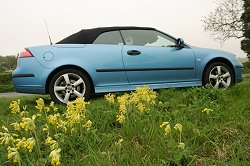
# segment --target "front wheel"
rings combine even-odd
[[[209,84],[213,87],[216,88],[220,88],[225,89],[229,87],[230,86],[234,85],[235,81],[234,75],[231,68],[226,64],[221,62],[213,62],[215,63],[211,63],[206,69],[204,74],[203,83],[204,85]]]
[[[85,97],[87,100],[89,97],[91,92],[91,88],[90,83],[87,77],[81,72],[77,70],[73,69],[64,69],[53,76],[49,86],[49,90],[52,100],[58,103],[63,104],[67,104],[67,102],[71,102],[75,101],[76,98],[80,98]]]

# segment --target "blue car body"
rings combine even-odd
[[[147,85],[154,89],[176,87],[202,86],[204,71],[209,63],[216,61],[220,61],[224,62],[230,66],[233,72],[235,79],[235,83],[242,81],[242,76],[243,66],[232,53],[217,50],[194,47],[184,44],[187,46],[182,48],[176,47],[160,47],[142,46],[121,44],[117,45],[107,44],[55,44],[32,47],[28,48],[33,56],[28,58],[18,58],[18,63],[17,67],[13,72],[13,82],[17,92],[43,94],[49,93],[48,87],[51,79],[55,73],[63,69],[72,67],[80,70],[89,78],[92,85],[92,92],[97,93],[134,90],[138,86]],[[140,50],[140,55],[136,56],[131,56],[126,53],[130,50]]]

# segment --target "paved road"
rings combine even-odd
[[[19,93],[13,92],[9,92],[11,93],[0,93],[0,98],[13,98],[17,97],[30,96],[35,95],[33,94]]]
[[[243,77],[250,77],[250,74],[248,72],[247,74],[243,74]]]

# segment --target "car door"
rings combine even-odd
[[[177,48],[175,45],[175,39],[155,30],[122,30],[121,33],[124,39],[126,45],[124,46],[122,50],[124,66],[128,80],[131,85],[148,84],[174,83],[183,82],[193,82],[195,79],[195,59],[193,51],[189,47],[181,48]]]
[[[94,70],[92,76],[96,87],[118,86],[120,86],[129,85],[124,69],[124,63],[123,65],[122,55],[121,51],[124,44],[121,36],[119,31],[109,31],[103,33],[97,37],[93,44],[88,45],[83,49],[87,52],[91,53],[92,55],[93,56],[88,59],[88,63],[90,60],[93,62],[89,63],[93,66],[89,67]]]

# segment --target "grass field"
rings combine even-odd
[[[246,70],[245,68],[243,74],[250,74],[250,68],[247,68]]]
[[[249,119],[250,115],[250,78],[246,78],[243,82],[227,90],[219,90],[208,88],[190,88],[168,89],[156,91],[157,96],[156,100],[152,91],[141,90],[130,95],[116,94],[119,98],[119,104],[116,98],[113,105],[112,95],[108,97],[109,102],[102,96],[98,96],[94,97],[90,100],[90,104],[79,101],[78,105],[74,107],[70,106],[56,106],[59,110],[54,112],[55,106],[50,106],[50,96],[43,96],[45,106],[50,108],[50,111],[44,107],[41,101],[36,108],[38,96],[21,98],[20,104],[14,103],[12,109],[18,111],[18,104],[23,111],[23,106],[26,105],[27,114],[19,113],[13,114],[8,107],[12,99],[0,99],[0,126],[4,126],[8,128],[8,132],[4,127],[0,129],[0,142],[4,143],[0,146],[0,161],[1,165],[11,165],[16,158],[16,164],[25,165],[48,165],[52,162],[55,165],[129,165],[195,165],[199,166],[208,165],[250,165],[250,123]],[[35,126],[29,125],[25,121],[21,119],[20,115],[31,119],[32,115],[37,115],[32,122]],[[23,138],[32,138],[34,144],[29,144],[26,140],[26,146],[19,140]],[[14,131],[14,122],[24,127]],[[140,107],[139,103],[143,104],[146,107]],[[19,144],[20,149],[15,149]],[[19,136],[11,134],[15,132]],[[7,137],[9,140],[8,144],[6,141]],[[123,114],[125,119],[121,119]],[[7,150],[8,146],[12,147]],[[51,140],[47,139],[51,136]],[[32,152],[28,151],[32,148]],[[145,100],[149,97],[150,100]],[[163,124],[162,128],[159,127]]]

